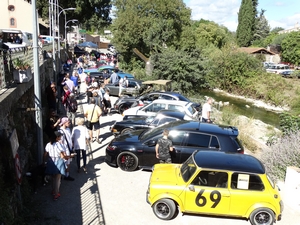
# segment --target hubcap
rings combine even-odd
[[[163,203],[159,203],[157,206],[157,211],[163,216],[167,216],[169,213],[169,209],[167,205]]]
[[[256,215],[255,219],[258,224],[265,225],[269,225],[270,223],[271,218],[269,217],[271,217],[268,213],[264,212],[260,212],[260,213]]]

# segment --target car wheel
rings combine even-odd
[[[161,199],[159,200],[152,205],[154,206],[152,206],[154,214],[160,219],[165,220],[169,220],[173,218],[176,214],[177,209],[174,201],[170,199]]]
[[[128,105],[126,105],[123,104],[119,106],[119,113],[121,114],[130,107],[126,106]]]
[[[124,153],[120,153],[117,158],[117,164],[120,169],[124,171],[135,171],[138,166],[138,160],[137,156],[130,152],[122,152]]]
[[[252,225],[271,225],[273,224],[275,220],[275,216],[273,211],[267,208],[258,208],[251,213],[250,217],[250,221]]]
[[[132,131],[134,130],[130,128],[126,128],[122,130],[121,133],[122,134],[124,134]]]

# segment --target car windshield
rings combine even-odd
[[[188,108],[188,111],[192,114],[190,115],[194,115],[197,111],[191,104]]]
[[[148,124],[149,124],[153,121],[156,116],[150,116],[146,118],[145,122]]]
[[[193,159],[194,155],[194,154],[190,156],[182,165],[180,169],[181,176],[186,183],[194,174],[197,168],[197,167]]]

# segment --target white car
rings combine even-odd
[[[166,100],[162,99],[158,99],[145,106],[138,106],[131,108],[128,109],[123,112],[123,116],[133,115],[146,116],[152,116],[156,115],[157,112],[163,109],[180,111],[186,113],[187,115],[196,119],[198,119],[198,111],[192,106],[193,104],[192,102],[180,101]]]

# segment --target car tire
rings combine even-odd
[[[125,133],[133,131],[135,129],[130,128],[126,128],[122,130],[121,133],[121,134],[125,134]]]
[[[174,201],[170,199],[160,199],[153,204],[152,208],[154,213],[159,219],[166,220],[170,220],[174,218],[176,214],[177,210],[176,205]]]
[[[117,164],[120,169],[124,171],[133,171],[137,169],[138,165],[138,160],[137,156],[130,152],[123,152],[119,154],[117,158]]]
[[[121,104],[119,107],[119,113],[122,114],[125,110],[129,108],[127,105]]]
[[[250,221],[252,225],[272,225],[274,223],[275,219],[275,215],[273,211],[267,208],[259,208],[255,210],[250,214]]]

